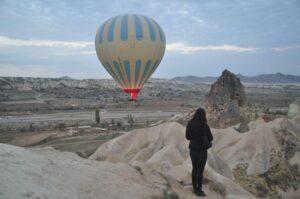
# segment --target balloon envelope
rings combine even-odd
[[[95,42],[96,53],[100,61],[107,71],[125,92],[130,94],[132,100],[135,100],[139,92],[142,88],[144,84],[152,74],[158,66],[164,54],[166,42],[164,33],[161,28],[153,19],[141,15],[129,14],[109,18],[106,22],[104,22],[97,32]]]

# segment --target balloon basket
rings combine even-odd
[[[130,100],[128,101],[136,101],[137,99],[138,94],[140,91],[140,89],[132,89],[128,88],[130,89],[124,89],[124,92],[128,93],[129,95],[130,93]]]

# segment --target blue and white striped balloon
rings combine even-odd
[[[135,100],[139,91],[158,66],[161,61],[164,54],[166,42],[164,34],[160,26],[152,19],[141,15],[130,14],[126,14],[113,17],[104,22],[97,32],[95,41],[95,45],[98,58],[108,72],[123,89],[126,92],[131,94],[131,98]]]

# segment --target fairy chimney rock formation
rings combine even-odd
[[[244,120],[240,112],[240,107],[246,103],[246,97],[245,93],[244,88],[239,79],[236,75],[227,70],[224,70],[221,75],[216,82],[212,85],[210,90],[208,94],[205,99],[205,106],[207,113],[207,118],[211,126],[224,128],[238,123]]]

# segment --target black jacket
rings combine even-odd
[[[186,139],[189,140],[190,140],[189,147],[192,150],[206,150],[205,146],[204,148],[205,142],[204,137],[206,136],[210,143],[213,139],[213,137],[212,135],[209,127],[207,124],[203,125],[202,125],[195,121],[191,120],[192,121],[189,121],[187,126],[186,129]]]

